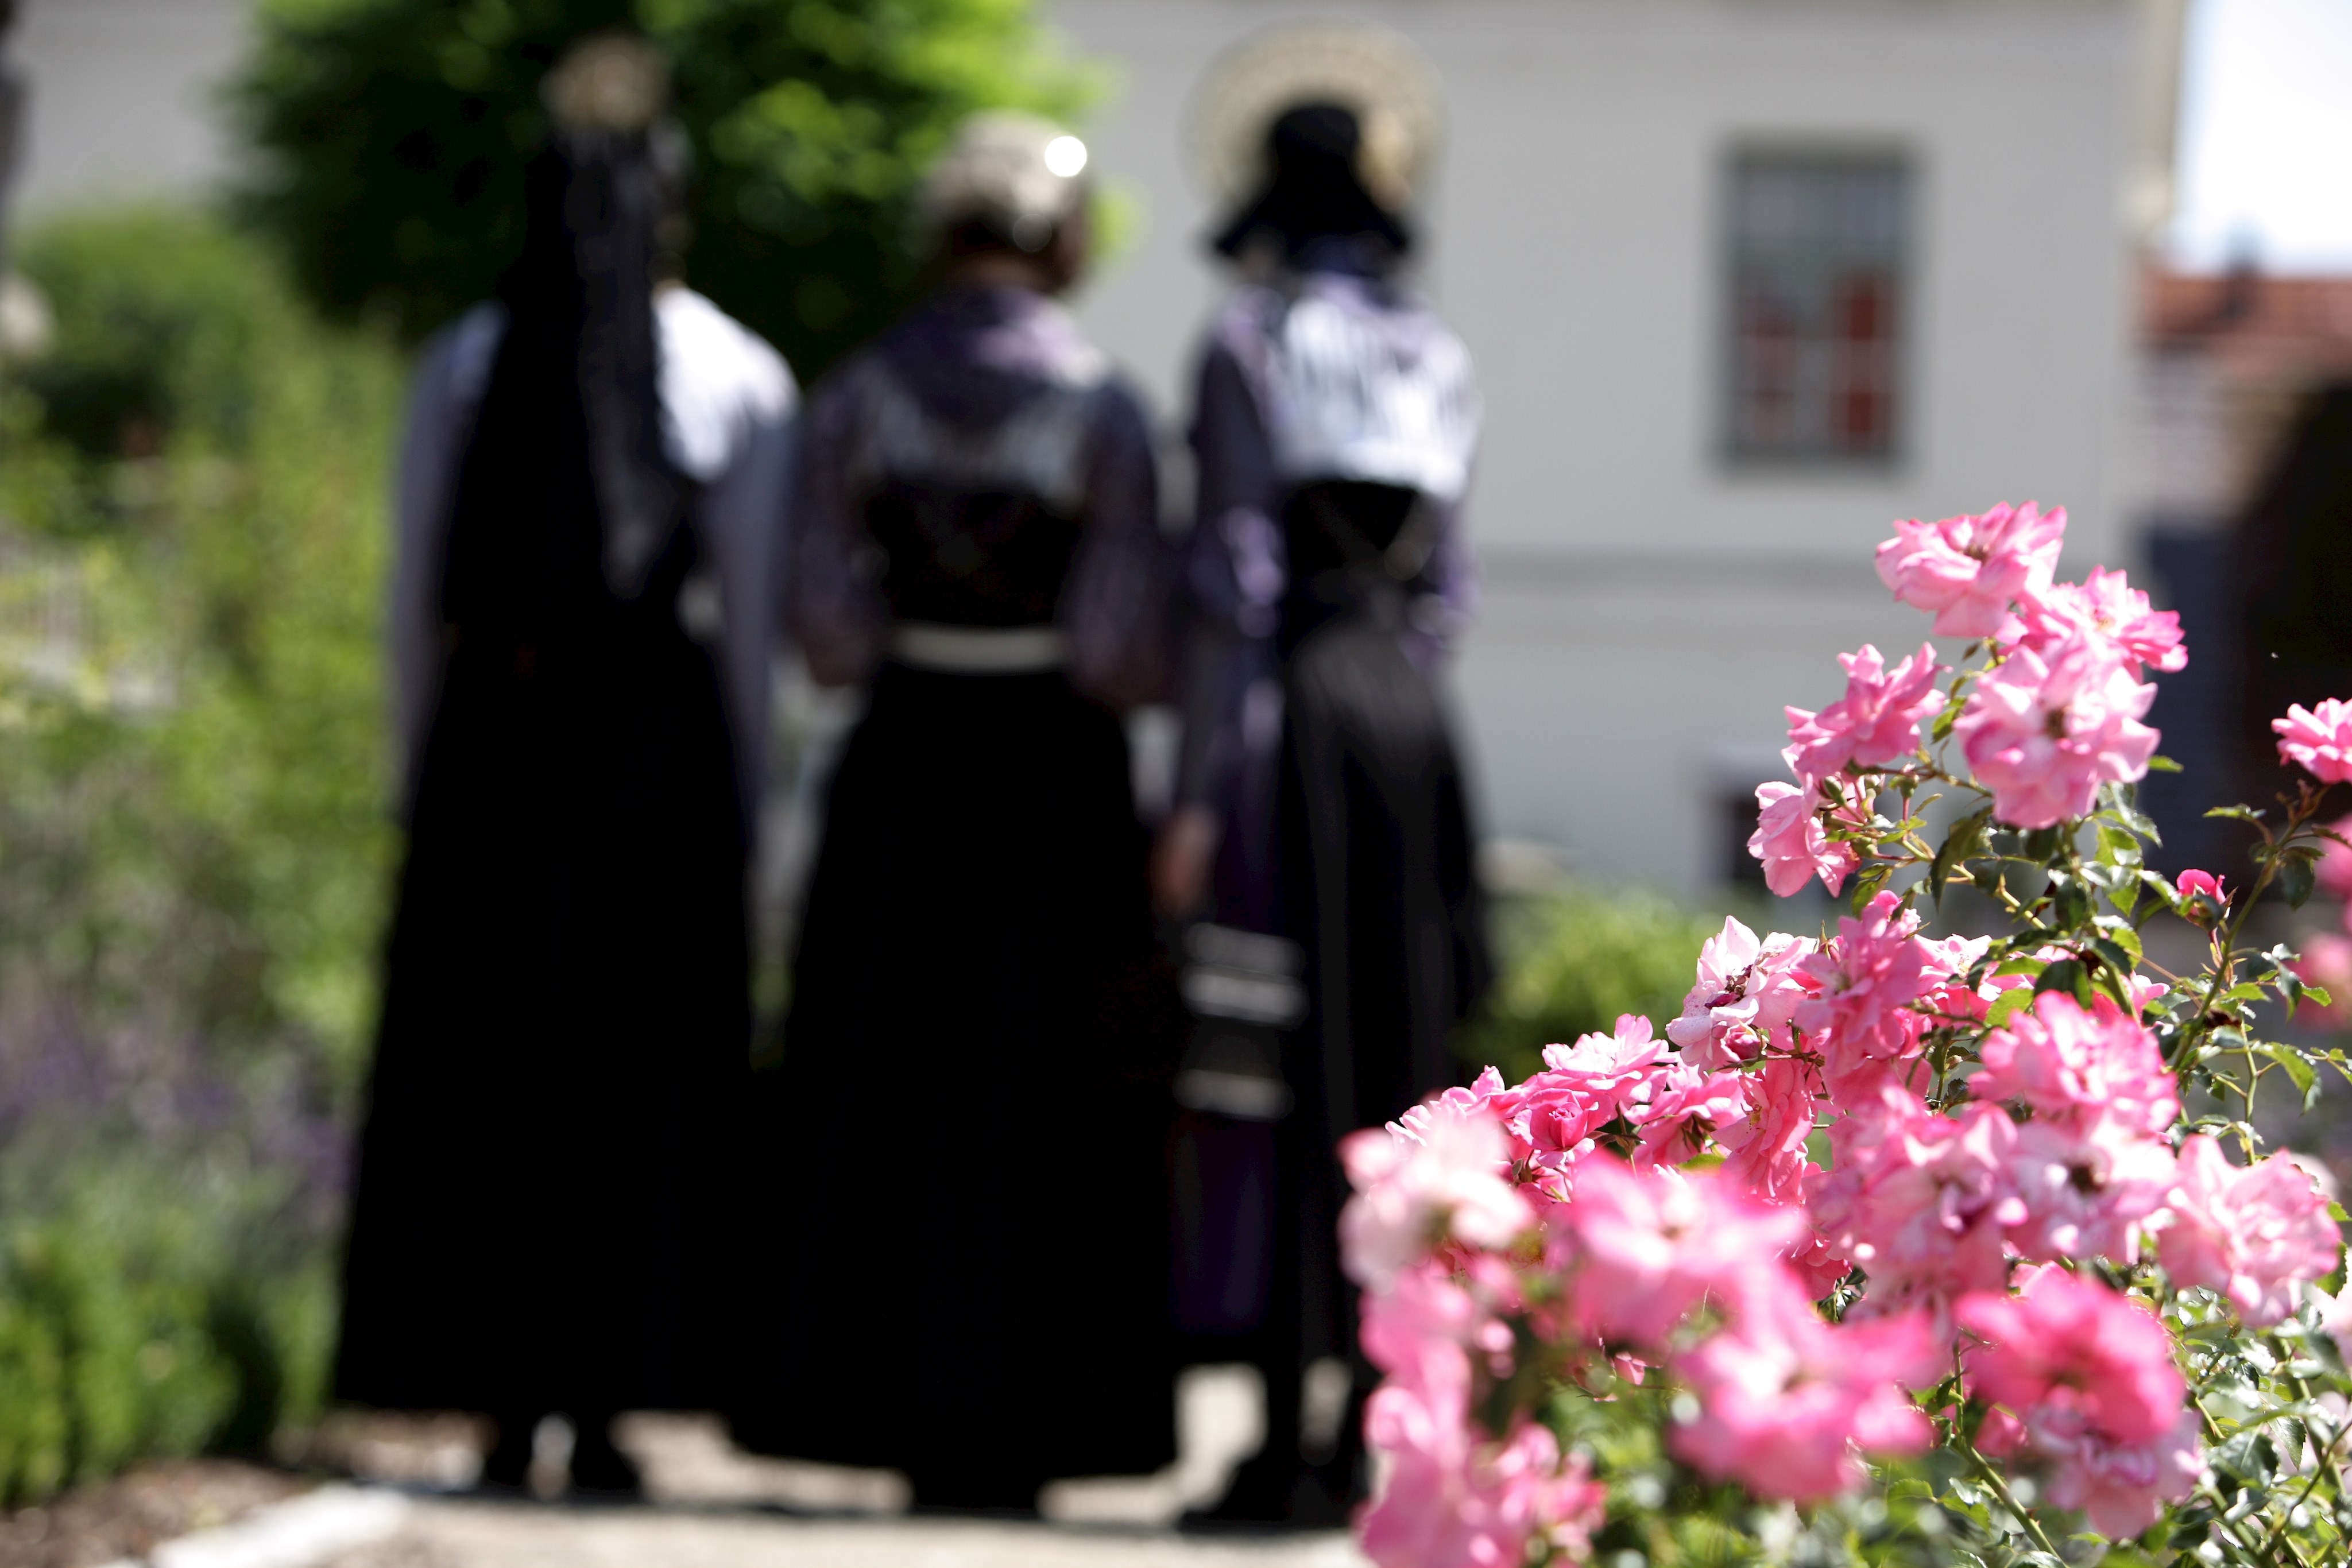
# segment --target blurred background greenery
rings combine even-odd
[[[385,812],[376,606],[387,538],[383,498],[403,363],[385,335],[326,327],[300,299],[270,247],[201,214],[156,208],[57,218],[26,228],[14,261],[51,308],[50,342],[0,367],[0,1495],[19,1501],[150,1455],[257,1447],[316,1413],[331,1316],[331,1239],[371,1005],[372,955],[393,844]]]

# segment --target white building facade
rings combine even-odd
[[[1784,703],[1817,707],[1839,694],[1835,653],[1873,640],[1892,656],[1918,643],[1925,620],[1891,603],[1870,562],[1891,521],[2032,497],[2071,511],[2070,569],[2134,561],[2128,443],[2135,254],[2165,209],[2182,0],[1384,0],[1347,9],[1410,37],[1442,78],[1449,127],[1422,214],[1422,282],[1476,355],[1489,412],[1467,522],[1485,584],[1481,620],[1464,643],[1456,682],[1488,832],[1556,845],[1580,872],[1699,891],[1739,864],[1738,805],[1778,768]],[[1141,232],[1079,301],[1087,326],[1144,383],[1177,448],[1195,340],[1222,286],[1202,240],[1213,216],[1190,166],[1188,108],[1219,53],[1264,26],[1332,12],[1257,0],[1045,0],[1072,46],[1115,67],[1118,88],[1087,134],[1104,176],[1140,197]],[[243,44],[243,0],[23,0],[13,54],[33,89],[20,194],[30,208],[110,192],[185,190],[219,174],[227,153],[212,95]]]

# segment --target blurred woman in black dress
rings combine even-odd
[[[526,246],[494,302],[467,315],[425,350],[402,459],[393,625],[409,826],[348,1249],[336,1396],[382,1408],[483,1411],[498,1424],[484,1480],[519,1488],[541,1417],[561,1411],[576,1426],[571,1480],[584,1490],[630,1491],[636,1477],[606,1426],[624,1408],[717,1406],[730,1369],[729,1262],[744,1249],[735,1158],[749,1067],[745,864],[764,731],[775,549],[782,520],[793,386],[776,353],[699,297],[663,279],[686,166],[674,132],[657,120],[666,77],[647,46],[611,35],[580,45],[547,79],[551,137],[530,167]]]
[[[1234,168],[1244,198],[1213,243],[1243,279],[1212,328],[1201,365],[1193,426],[1198,508],[1189,568],[1197,609],[1185,682],[1186,738],[1175,811],[1155,858],[1162,907],[1294,943],[1307,993],[1307,1018],[1283,1040],[1281,1067],[1293,1108],[1278,1125],[1271,1301],[1252,1348],[1267,1381],[1268,1436],[1209,1521],[1336,1523],[1364,1489],[1359,1411],[1370,1375],[1355,1350],[1353,1300],[1337,1260],[1338,1137],[1389,1120],[1458,1076],[1449,1036],[1482,994],[1489,970],[1464,779],[1438,685],[1439,664],[1473,595],[1457,520],[1477,435],[1480,408],[1464,345],[1399,279],[1412,240],[1402,210],[1433,133],[1434,94],[1402,42],[1370,26],[1317,24],[1280,32],[1239,51],[1209,93],[1203,122],[1213,157]],[[1324,1357],[1353,1363],[1352,1388],[1312,1453],[1301,1396],[1304,1370]]]
[[[767,1340],[734,1424],[747,1446],[806,1458],[904,1469],[919,1505],[1026,1511],[1050,1477],[1152,1471],[1174,1457],[1162,1169],[1171,1051],[1181,1023],[1156,944],[1120,711],[1162,689],[1168,582],[1150,431],[1135,398],[1056,302],[1086,259],[1085,148],[1074,136],[1021,116],[973,120],[929,180],[924,203],[945,282],[894,330],[835,371],[812,396],[795,486],[792,628],[818,681],[869,684],[868,706],[829,784],[824,842],[805,900],[782,1056],[758,1101],[779,1281],[762,1302]]]

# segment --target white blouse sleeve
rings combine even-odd
[[[667,288],[657,298],[666,444],[673,463],[703,486],[697,520],[706,561],[716,582],[723,627],[718,649],[747,826],[756,825],[764,774],[771,678],[775,650],[796,392],[791,371],[773,348],[690,289]]]

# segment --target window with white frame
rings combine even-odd
[[[1750,149],[1735,153],[1729,167],[1725,446],[1731,459],[1875,463],[1894,457],[1901,430],[1901,360],[1910,177],[1905,160],[1895,154]]]

